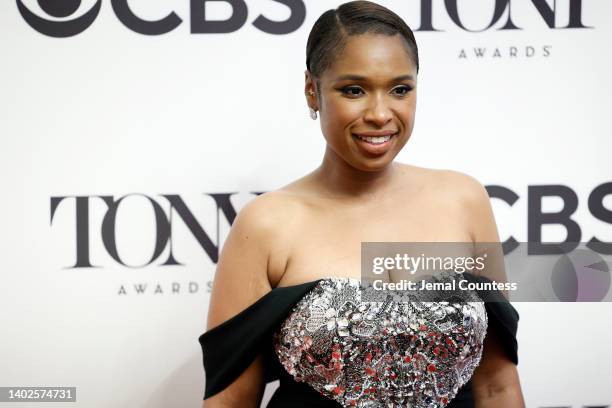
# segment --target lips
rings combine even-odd
[[[358,132],[353,132],[353,135],[363,137],[363,138],[368,137],[378,137],[385,136],[394,135],[399,132],[398,131],[392,130],[383,130],[379,131]]]
[[[362,141],[370,144],[377,145],[385,143],[389,141],[392,137],[396,136],[398,132],[370,132],[366,133],[353,133],[352,135],[358,139]]]
[[[379,156],[384,154],[390,150],[394,140],[399,133],[400,132],[384,131],[385,132],[380,131],[376,132],[351,133],[356,143],[356,144],[363,153],[369,156]]]

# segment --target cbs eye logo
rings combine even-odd
[[[76,35],[87,29],[95,20],[100,10],[101,4],[101,0],[97,0],[95,4],[89,10],[79,17],[73,19],[61,20],[48,20],[33,13],[25,6],[21,0],[17,0],[18,10],[25,21],[33,28],[37,31],[45,35],[53,37],[68,37]],[[79,8],[81,4],[81,0],[38,0],[37,2],[42,10],[50,16],[57,18],[66,18],[74,14]]]

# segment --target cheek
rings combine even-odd
[[[324,109],[324,113],[322,113],[323,122],[327,130],[335,133],[342,132],[360,119],[362,113],[358,103],[352,103],[344,101],[337,101],[333,100],[326,103]]]
[[[397,111],[400,119],[406,127],[411,128],[414,123],[416,108],[416,100],[411,100],[402,105]]]

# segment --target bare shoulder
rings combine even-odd
[[[405,171],[407,177],[417,181],[424,186],[428,187],[437,191],[442,194],[450,195],[454,199],[468,205],[488,200],[488,194],[485,187],[474,177],[465,173],[456,170],[427,168],[411,165],[401,164]]]
[[[247,228],[258,234],[261,239],[279,233],[284,221],[296,213],[300,209],[299,201],[290,193],[281,190],[277,190],[264,193],[255,197],[240,209],[234,222],[233,227]]]
[[[260,250],[267,252],[266,266],[267,281],[271,288],[275,287],[281,279],[288,265],[294,243],[299,239],[307,223],[308,205],[308,197],[300,190],[283,189],[267,192],[258,196],[245,205],[240,212],[240,220],[237,227],[238,230],[251,230],[258,246],[266,246]]]
[[[406,180],[412,180],[420,185],[420,191],[428,193],[423,195],[433,200],[432,203],[445,202],[444,208],[454,214],[457,220],[463,224],[474,242],[478,241],[485,242],[497,242],[498,238],[496,226],[489,196],[483,184],[474,177],[460,171],[445,169],[436,169],[404,165]]]
[[[489,196],[485,187],[474,177],[461,172],[450,170],[441,170],[441,176],[444,180],[444,185],[448,186],[449,190],[457,200],[465,217],[466,224],[473,242],[499,242],[499,236]]]
[[[441,181],[453,194],[465,204],[472,205],[484,202],[488,202],[488,194],[485,187],[475,177],[459,171],[444,169],[446,170],[438,170]]]
[[[287,189],[279,189],[261,194],[250,201],[240,210],[239,214],[252,229],[259,231],[263,238],[267,237],[272,239],[272,243],[276,244],[281,240],[288,237],[292,232],[294,228],[299,228],[299,222],[306,213],[308,206],[308,196],[300,192]]]
[[[282,255],[279,251],[279,242],[283,242],[284,226],[293,211],[292,200],[288,199],[282,193],[270,192],[255,196],[239,210],[233,222],[229,233],[223,244],[218,261],[214,279],[209,311],[213,311],[212,316],[209,320],[209,325],[217,324],[243,309],[271,290],[270,270],[277,268],[282,264]],[[224,299],[232,299],[231,303],[222,300],[221,293]]]

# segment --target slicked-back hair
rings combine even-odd
[[[333,62],[335,57],[341,53],[350,36],[368,33],[380,34],[390,36],[401,35],[405,41],[408,52],[414,63],[418,74],[419,65],[418,50],[413,32],[401,17],[385,7],[370,1],[361,0],[344,3],[335,9],[331,9],[322,14],[314,24],[308,38],[306,50],[306,65],[308,70],[314,78],[319,78],[322,74]]]

